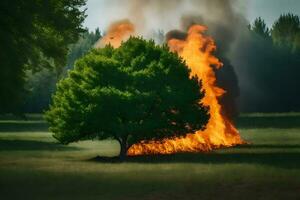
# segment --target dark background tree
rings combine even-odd
[[[58,78],[57,73],[52,70],[46,69],[42,69],[42,70],[36,73],[32,73],[32,71],[28,71],[26,75],[27,79],[25,84],[25,88],[24,101],[22,107],[22,113],[41,113],[46,109],[49,107],[51,96],[55,91],[56,87],[55,88]]]
[[[32,70],[28,70],[26,76],[25,92],[23,101],[22,112],[25,113],[41,113],[46,110],[49,106],[51,98],[51,95],[55,92],[56,86],[57,81],[61,78],[65,77],[67,70],[72,69],[74,65],[75,60],[81,57],[85,54],[92,48],[96,41],[100,39],[101,35],[99,29],[94,30],[96,31],[86,31],[82,33],[79,39],[75,44],[71,44],[69,48],[70,49],[67,58],[67,65],[63,69],[63,73],[59,74],[51,69],[43,69],[38,72],[33,72]]]
[[[300,71],[300,56],[298,39],[300,32],[299,16],[289,14],[279,16],[270,31],[262,18],[256,19],[253,25],[249,26],[249,30],[239,45],[232,60],[235,61],[236,69],[239,76],[240,94],[240,107],[242,112],[281,112],[300,111],[300,93],[298,87],[300,84],[300,79],[298,78]]]
[[[54,69],[59,73],[65,64],[65,59],[68,52],[68,45],[77,41],[79,35],[83,30],[81,25],[85,17],[85,12],[81,7],[85,4],[85,0],[71,0],[67,1],[63,0],[51,1],[27,0],[4,0],[0,2],[0,22],[1,26],[0,33],[0,63],[1,67],[0,78],[0,113],[11,112],[18,112],[23,100],[25,76],[25,69],[30,69],[35,72],[45,68]]]
[[[71,45],[69,53],[67,57],[67,69],[72,69],[76,60],[81,57],[89,51],[93,46],[102,36],[98,28],[93,32],[88,30],[81,35],[79,39],[76,43]]]
[[[287,14],[285,15],[281,15],[277,21],[274,24],[272,28],[271,34],[274,44],[282,48],[286,48],[293,52],[297,52],[297,50],[299,54],[300,47],[298,42],[297,41],[298,38],[300,33],[300,21],[299,16],[291,14]]]
[[[70,71],[67,77],[59,82],[50,110],[46,114],[46,118],[56,139],[65,144],[85,139],[96,138],[100,139],[113,138],[119,141],[121,147],[120,156],[124,157],[129,147],[133,144],[143,140],[157,139],[182,135],[203,128],[208,119],[207,109],[199,103],[204,94],[200,90],[200,83],[196,77],[189,79],[190,71],[182,60],[175,54],[170,52],[166,46],[161,47],[155,45],[154,41],[147,41],[137,38],[131,38],[117,49],[107,46],[102,49],[95,49],[78,61],[74,70]]]
[[[254,21],[253,25],[251,25],[250,24],[249,29],[258,35],[264,38],[270,38],[270,31],[265,22],[261,17],[259,17]]]

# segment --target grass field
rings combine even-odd
[[[90,159],[98,155],[109,156],[118,154],[118,144],[112,141],[96,141],[82,142],[66,146],[58,144],[51,136],[44,121],[37,115],[31,115],[27,121],[17,120],[4,116],[0,120],[0,199],[52,199],[59,200],[72,199],[135,200],[170,199],[174,200],[223,199],[300,199],[300,113],[291,113],[287,114],[253,114],[243,115],[236,120],[242,136],[250,145],[214,151],[210,153],[188,154],[182,154],[167,156],[156,156],[132,158],[122,163],[113,163],[97,162]]]

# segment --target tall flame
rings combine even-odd
[[[205,95],[202,100],[202,104],[209,107],[210,118],[206,126],[205,130],[198,131],[194,133],[188,134],[184,137],[180,137],[171,139],[165,139],[161,141],[143,141],[130,147],[127,154],[131,156],[135,155],[152,154],[170,154],[180,152],[189,152],[208,151],[216,148],[233,146],[244,143],[239,134],[239,133],[232,123],[223,113],[222,107],[218,100],[226,92],[221,88],[216,85],[216,76],[214,71],[214,67],[218,69],[223,66],[219,59],[214,56],[213,53],[216,49],[215,41],[210,37],[205,36],[204,33],[207,29],[206,27],[199,25],[193,25],[190,28],[186,39],[182,40],[178,39],[172,39],[167,42],[171,51],[176,52],[186,61],[186,63],[191,70],[191,75],[197,75],[202,81],[202,85]]]

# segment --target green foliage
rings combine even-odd
[[[27,74],[27,78],[25,86],[26,91],[25,95],[24,104],[22,107],[22,111],[25,113],[40,113],[44,111],[46,108],[47,110],[50,103],[51,97],[51,96],[55,91],[56,85],[57,79],[58,81],[58,75],[53,71],[48,69],[44,69],[39,72],[35,73],[32,73],[32,71],[28,71]]]
[[[24,84],[25,70],[29,69],[33,71],[38,71],[44,68],[54,69],[59,72],[65,64],[65,59],[68,52],[68,45],[76,41],[79,35],[83,30],[81,25],[85,17],[85,11],[80,8],[85,4],[85,0],[71,0],[67,1],[63,0],[51,1],[27,0],[4,0],[0,2],[1,14],[0,22],[1,26],[0,35],[0,63],[1,67],[0,78],[0,112],[13,112],[17,110],[22,101],[22,95],[24,92]]]
[[[271,31],[274,44],[281,47],[290,49],[293,52],[299,52],[300,48],[299,38],[300,36],[300,21],[299,16],[291,14],[287,14],[285,15],[281,15],[277,21],[274,24]]]
[[[46,114],[46,118],[50,125],[50,130],[54,133],[54,137],[64,144],[80,140],[92,138],[104,139],[113,138],[119,141],[121,145],[121,156],[124,156],[128,148],[133,144],[142,140],[157,139],[182,135],[203,128],[208,119],[207,110],[199,102],[203,96],[198,79],[194,77],[190,79],[190,71],[182,60],[175,54],[170,52],[167,47],[156,46],[152,40],[148,42],[139,38],[130,38],[127,42],[123,43],[120,48],[114,49],[110,46],[100,49],[95,49],[76,62],[74,70],[70,71],[67,77],[59,82],[50,109]]]
[[[58,79],[64,76],[66,73],[60,75],[52,70],[47,69],[43,69],[40,71],[35,73],[31,70],[27,71],[26,82],[25,86],[26,92],[24,96],[24,100],[22,108],[22,111],[26,113],[40,113],[49,107],[51,96],[54,93],[56,84]],[[91,31],[87,31],[82,34],[77,42],[77,43],[71,45],[70,48],[67,61],[67,66],[63,69],[65,73],[68,69],[73,68],[74,61],[84,55],[87,51],[91,49],[95,42],[101,37],[99,30],[100,29],[96,29],[95,32]]]
[[[270,37],[270,33],[269,29],[266,24],[264,20],[260,17],[256,19],[255,20],[253,24],[254,25],[250,25],[250,30],[259,35],[265,38],[266,38]]]
[[[70,48],[70,50],[68,54],[67,63],[67,69],[73,68],[74,64],[77,59],[81,57],[89,51],[97,41],[101,38],[101,34],[98,28],[94,31],[96,32],[90,31],[92,32],[87,31],[82,34],[79,39],[76,43],[71,45]]]

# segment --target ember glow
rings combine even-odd
[[[197,75],[202,80],[202,88],[205,92],[205,95],[201,102],[204,105],[209,107],[210,119],[204,130],[200,130],[194,133],[190,133],[183,137],[169,139],[148,141],[143,141],[130,147],[127,153],[129,156],[153,154],[170,154],[182,152],[198,152],[209,151],[216,148],[227,147],[243,144],[244,142],[241,138],[238,131],[230,120],[224,115],[222,106],[219,102],[220,97],[225,94],[226,91],[216,85],[216,76],[213,68],[219,69],[223,66],[219,59],[214,56],[213,54],[216,49],[216,46],[214,40],[204,34],[207,29],[205,26],[198,25],[194,25],[189,28],[186,39],[169,39],[168,44],[171,51],[176,52],[185,60],[187,65],[191,70],[191,76]],[[115,41],[111,43],[114,47],[118,47],[125,38],[120,37],[120,41]],[[110,37],[108,34],[106,37]]]

